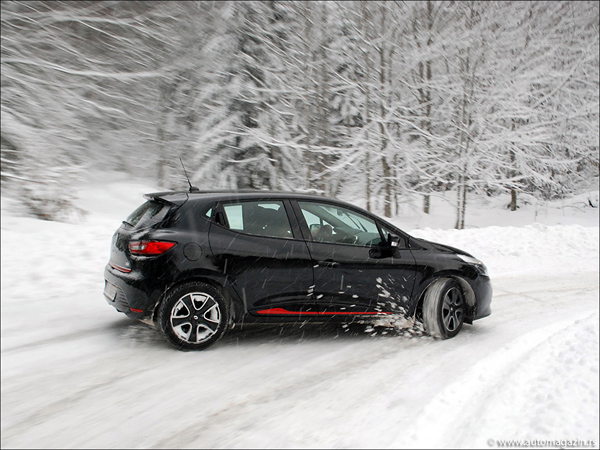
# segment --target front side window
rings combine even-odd
[[[261,236],[285,238],[293,238],[290,223],[283,204],[281,201],[245,201],[243,202],[225,204],[223,207],[230,229],[236,231]]]
[[[375,246],[380,244],[382,239],[375,221],[363,215],[346,208],[325,203],[315,202],[298,202],[304,217],[310,230],[313,241],[321,242],[347,244],[363,246]]]

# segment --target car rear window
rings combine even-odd
[[[126,222],[136,228],[142,228],[150,226],[163,220],[170,208],[168,204],[161,203],[154,201],[147,201],[138,208],[127,218]]]

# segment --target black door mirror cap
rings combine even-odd
[[[400,241],[400,237],[389,233],[388,236],[388,246],[392,248],[397,248],[399,245]]]

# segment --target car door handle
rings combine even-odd
[[[338,266],[339,264],[338,262],[331,260],[326,260],[322,261],[318,261],[318,265],[323,267],[327,267],[332,268]]]

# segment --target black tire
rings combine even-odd
[[[465,311],[465,298],[462,290],[457,281],[451,278],[444,278],[436,281],[428,288],[425,294],[423,306],[423,318],[425,329],[430,336],[446,339],[451,338],[457,335],[461,329],[464,321]]]
[[[169,292],[159,307],[158,319],[162,333],[169,342],[180,350],[204,350],[219,340],[226,328],[228,321],[228,307],[224,297],[217,288],[202,282],[191,282],[176,287]]]

